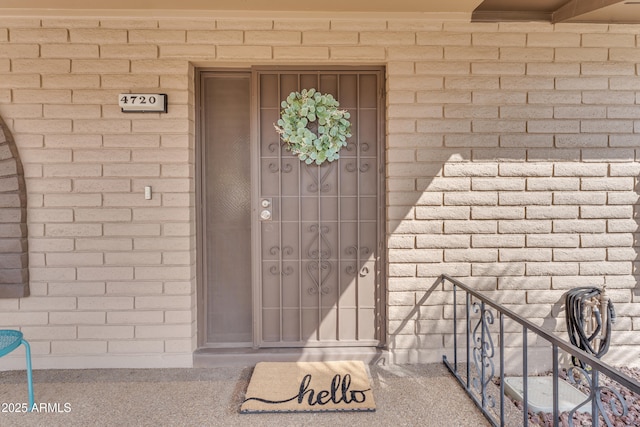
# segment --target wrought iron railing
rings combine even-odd
[[[453,311],[453,363],[443,354],[443,362],[493,426],[523,425],[573,426],[586,424],[575,420],[585,408],[591,412],[591,426],[606,425],[610,427],[621,425],[640,426],[639,412],[628,411],[630,407],[640,405],[640,382],[543,329],[450,276],[442,275],[440,280],[444,290],[448,290],[448,284],[452,285]],[[552,411],[545,415],[532,413],[529,409],[529,382],[533,376],[530,370],[542,369],[534,375],[551,374],[552,384]],[[585,393],[586,399],[569,410],[560,410],[559,384],[561,376]],[[519,409],[510,398],[505,396],[505,371],[521,368],[522,380],[522,405]],[[561,369],[561,362],[572,357],[584,363],[586,368],[572,366]],[[528,341],[531,336],[535,337],[535,361],[528,356],[531,351]],[[539,356],[547,352],[547,347],[550,351],[549,358]],[[510,338],[510,345],[505,344],[507,334]],[[510,367],[505,366],[509,358]]]

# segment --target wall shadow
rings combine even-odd
[[[565,339],[564,294],[568,289],[581,286],[607,286],[607,291],[623,312],[630,313],[625,307],[640,296],[638,268],[638,186],[628,189],[628,180],[636,180],[623,166],[635,161],[633,149],[593,150],[589,147],[516,148],[484,145],[478,135],[468,135],[468,145],[449,148],[439,145],[423,149],[411,144],[412,135],[402,142],[402,135],[393,135],[390,143],[396,151],[405,143],[408,149],[416,150],[417,162],[390,163],[388,167],[389,203],[388,234],[390,251],[389,260],[389,348],[400,353],[396,361],[440,360],[441,351],[451,346],[451,310],[447,311],[447,291],[438,286],[437,275],[447,274],[458,278],[501,304],[514,308],[543,328]],[[631,317],[627,318],[613,327],[622,332],[616,343],[624,345],[624,332],[632,330]],[[398,194],[396,189],[403,185],[408,189],[412,180],[416,189]],[[412,346],[419,350],[413,355]],[[632,216],[624,206],[633,210]]]

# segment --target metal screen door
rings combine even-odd
[[[253,74],[257,143],[256,167],[260,172],[254,176],[254,201],[257,205],[254,233],[254,266],[259,266],[254,281],[254,337],[260,347],[375,346],[381,345],[384,308],[382,253],[383,247],[383,151],[382,70],[312,71],[255,70]],[[311,88],[333,95],[351,115],[352,137],[341,151],[339,160],[321,165],[307,165],[285,149],[274,129],[281,110],[281,103],[291,92]]]
[[[200,189],[202,214],[199,223],[199,237],[201,241],[203,296],[201,306],[206,318],[201,318],[201,343],[209,347],[249,347],[253,345],[252,287],[251,230],[251,140],[250,136],[251,112],[251,73],[201,72],[200,77],[200,89],[202,142],[200,146],[201,180]]]

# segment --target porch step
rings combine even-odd
[[[258,362],[267,361],[271,362],[320,361],[359,360],[370,365],[389,365],[389,354],[386,350],[364,347],[346,347],[344,348],[308,348],[304,349],[286,348],[258,349],[225,349],[203,348],[196,350],[193,357],[194,367],[254,366]]]
[[[532,412],[537,413],[541,412],[548,413],[553,413],[553,377],[528,377],[527,382],[528,394],[527,398],[529,407]],[[588,399],[588,396],[577,389],[563,379],[558,379],[559,408],[559,412],[570,411]],[[505,394],[519,401],[524,401],[524,396],[523,377],[509,377],[504,379],[505,385]],[[587,402],[578,409],[583,412],[591,413],[591,403]]]

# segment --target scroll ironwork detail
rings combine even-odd
[[[305,165],[304,169],[308,175],[312,178],[313,182],[307,187],[308,191],[312,193],[316,193],[319,191],[322,193],[327,192],[331,190],[331,185],[325,182],[328,178],[334,166],[333,161],[326,166],[327,170],[321,175],[319,180],[316,172],[320,166],[314,165]]]
[[[601,416],[608,427],[612,427],[616,424],[610,418],[606,406],[607,404],[611,410],[610,412],[617,417],[625,417],[628,413],[628,403],[621,393],[617,390],[611,387],[604,385],[599,385],[599,375],[597,372],[589,371],[580,367],[572,367],[567,370],[567,379],[569,383],[582,388],[588,388],[589,392],[588,397],[569,412],[568,423],[570,427],[574,426],[573,418],[576,411],[583,407],[590,402],[595,403],[597,410],[597,414],[592,414],[592,417]]]
[[[277,275],[288,276],[292,274],[293,274],[294,270],[291,266],[288,266],[281,269],[277,266],[272,266],[269,270],[271,274],[277,276]]]
[[[362,173],[367,172],[370,168],[370,167],[369,163],[365,162],[360,165],[360,167],[357,167],[355,163],[351,162],[346,165],[345,169],[349,172],[354,172],[358,171]]]
[[[284,164],[281,168],[277,164],[273,163],[270,163],[268,167],[270,172],[275,173],[281,172],[284,173],[288,173],[292,172],[293,168],[293,166],[289,163]]]
[[[308,231],[314,234],[314,238],[310,244],[307,253],[311,260],[307,264],[307,272],[313,283],[308,289],[309,294],[320,294],[325,295],[330,292],[330,288],[326,283],[333,269],[332,263],[328,261],[332,254],[332,248],[326,236],[330,231],[329,226],[322,226],[318,224],[309,225]]]
[[[293,247],[287,245],[282,248],[282,249],[278,246],[273,246],[269,249],[269,253],[274,256],[279,255],[277,254],[282,253],[284,255],[292,255],[294,251]]]
[[[354,142],[349,141],[344,149],[349,152],[353,151],[357,148],[357,144]],[[361,142],[363,143],[360,143],[360,150],[363,152],[368,152],[370,148],[370,144],[365,142]]]
[[[473,302],[472,307],[472,311],[477,314],[479,313],[479,318],[473,330],[472,338],[473,344],[473,361],[477,376],[472,378],[472,382],[475,389],[481,396],[483,404],[485,404],[489,407],[495,407],[496,402],[494,397],[487,394],[487,387],[495,375],[495,368],[493,360],[495,353],[494,345],[489,328],[494,322],[494,317],[492,311],[487,310],[484,303]]]
[[[358,260],[367,257],[371,252],[369,248],[364,246],[360,247],[356,245],[352,245],[345,249],[346,254],[353,256],[356,256]],[[370,270],[367,266],[364,266],[358,270],[357,264],[352,265],[348,265],[345,269],[346,273],[353,276],[357,276],[364,277],[369,274]]]

